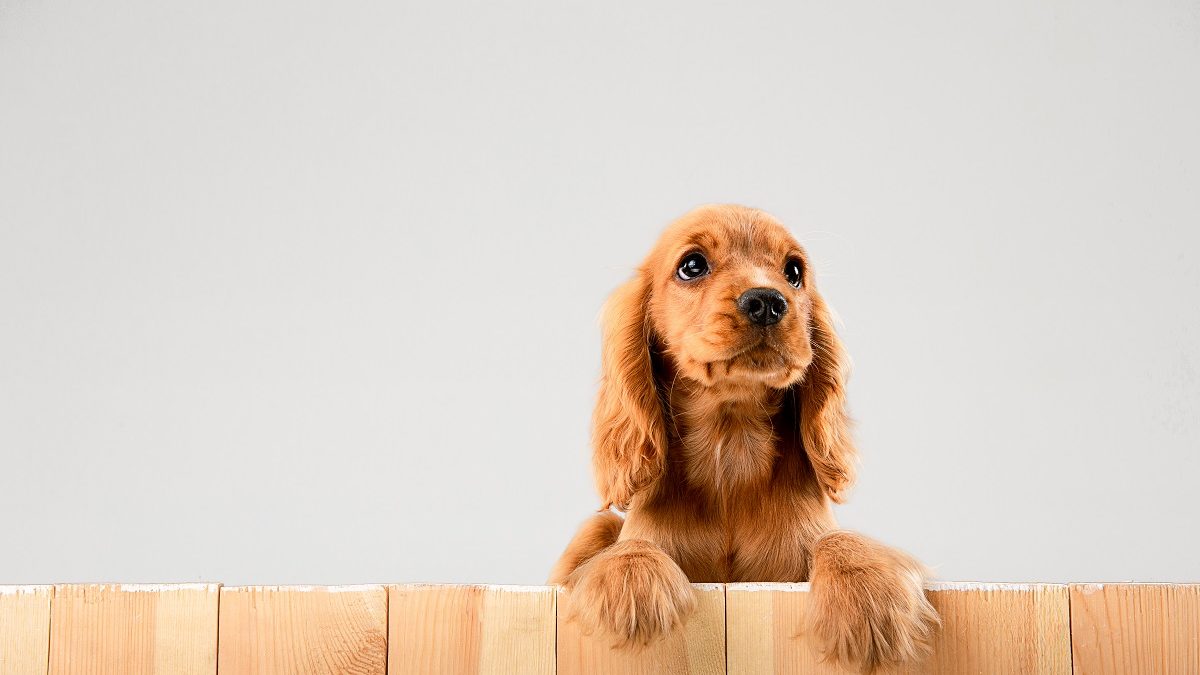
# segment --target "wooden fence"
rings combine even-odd
[[[195,675],[432,674],[603,674],[839,674],[819,661],[799,630],[808,598],[807,584],[697,584],[698,610],[683,630],[638,653],[611,649],[601,636],[586,636],[569,620],[568,598],[551,587],[414,585],[327,587],[230,587],[217,584],[117,585],[0,586],[0,675],[143,674]],[[1200,674],[1200,585],[1128,584],[930,584],[929,596],[944,620],[931,660],[907,673],[1015,675]]]

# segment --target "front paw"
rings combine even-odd
[[[629,540],[616,543],[595,556],[573,573],[567,581],[566,586],[570,595],[571,619],[579,621],[585,633],[598,629],[615,639],[615,646],[646,645],[670,633],[684,623],[695,607],[695,595],[689,581],[677,564],[658,547],[646,541]]]
[[[928,654],[939,619],[924,593],[924,571],[921,565],[906,555],[853,533],[833,532],[821,539],[815,548],[811,599],[806,632],[813,636],[827,659],[864,673],[918,661]]]

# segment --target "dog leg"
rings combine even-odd
[[[564,584],[571,573],[593,556],[617,541],[623,524],[623,519],[618,515],[610,511],[602,511],[585,521],[562,554],[551,572],[548,583],[552,585]]]
[[[634,539],[617,542],[594,556],[575,570],[568,578],[566,585],[570,592],[571,618],[579,621],[586,632],[598,628],[614,638],[617,646],[646,645],[667,634],[682,624],[695,608],[695,595],[687,577],[676,563],[659,547],[647,541]]]
[[[922,565],[907,555],[852,532],[832,530],[817,541],[813,552],[812,593],[806,633],[815,637],[826,658],[864,673],[920,659],[928,653],[932,636],[940,620],[924,594],[925,571]]]

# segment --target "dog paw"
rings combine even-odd
[[[614,544],[592,558],[572,574],[566,585],[570,595],[571,617],[579,622],[586,634],[598,629],[614,639],[614,646],[644,646],[670,633],[683,624],[695,608],[695,595],[689,581],[677,564],[658,547],[646,541],[630,540]]]
[[[827,660],[866,673],[919,661],[928,654],[940,619],[924,594],[924,568],[911,557],[853,533],[833,532],[822,538],[815,548],[810,609],[806,628]]]

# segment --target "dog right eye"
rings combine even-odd
[[[705,275],[709,272],[709,266],[705,257],[701,254],[697,252],[688,255],[683,258],[680,263],[677,274],[679,278],[686,281],[695,279]]]

